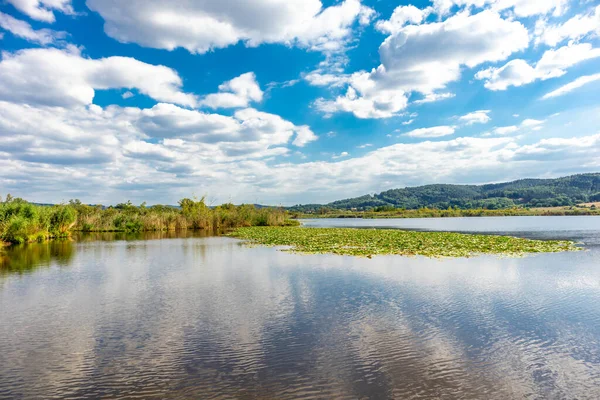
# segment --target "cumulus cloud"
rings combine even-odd
[[[226,142],[258,142],[265,148],[275,145],[283,145],[295,137],[293,145],[301,147],[312,141],[316,140],[317,136],[306,126],[297,126],[277,115],[263,112],[249,108],[236,111],[232,117],[218,114],[205,113],[195,110],[184,109],[175,105],[160,103],[149,109],[127,109],[127,113],[131,116],[131,123],[140,129],[142,133],[154,138],[175,138],[184,139],[191,142],[212,144]]]
[[[408,104],[407,93],[415,91],[425,95],[425,101],[449,98],[447,94],[436,94],[436,90],[444,89],[448,83],[459,80],[462,66],[472,68],[486,62],[502,61],[513,53],[528,48],[529,40],[527,29],[518,21],[504,19],[495,11],[485,10],[476,14],[461,12],[442,21],[416,25],[398,26],[398,21],[379,24],[380,28],[393,33],[384,40],[379,49],[381,65],[370,72],[359,72],[351,75],[349,88],[344,96],[339,96],[334,100],[319,99],[315,106],[328,114],[341,111],[354,113],[358,118],[386,118],[396,115]]]
[[[476,14],[460,13],[440,22],[421,25],[409,25],[387,38],[379,48],[382,64],[375,73],[374,78],[379,78],[386,83],[395,83],[396,86],[405,90],[414,90],[423,93],[430,93],[434,90],[444,88],[447,83],[457,80],[460,76],[460,67],[464,65],[471,68],[485,62],[505,60],[510,54],[528,47],[528,32],[520,22],[504,20],[496,13],[487,10]]]
[[[362,91],[358,93],[354,86],[348,88],[345,95],[339,96],[334,100],[327,100],[322,98],[315,100],[315,106],[324,113],[330,115],[341,111],[353,113],[356,117],[365,119],[370,118],[388,118],[393,116],[406,107],[408,103],[407,97],[403,91],[392,90],[380,90],[375,92],[371,88],[372,84],[367,77],[365,80],[368,86],[361,86]],[[354,82],[356,83],[360,81],[362,77],[356,76]]]
[[[263,92],[256,80],[256,75],[252,72],[248,72],[237,77],[220,85],[218,93],[210,94],[204,97],[198,104],[212,108],[236,108],[247,107],[252,102],[260,102],[263,97]]]
[[[0,99],[18,102],[56,106],[74,106],[91,104],[96,90],[117,89],[121,88],[134,89],[157,100],[193,107],[197,102],[196,96],[181,91],[182,81],[177,72],[165,66],[148,64],[129,57],[112,57],[93,59],[83,57],[76,48],[70,47],[66,49],[26,49],[11,53],[2,53],[0,64]]]
[[[40,21],[51,23],[55,21],[55,16],[53,11],[58,11],[67,14],[74,14],[74,12],[71,4],[71,0],[4,0],[8,3],[13,5],[18,10],[33,19]]]
[[[544,44],[553,47],[567,39],[572,40],[578,40],[586,36],[591,33],[596,32],[600,34],[600,6],[598,6],[592,11],[585,13],[576,15],[564,22],[555,24],[548,24],[547,19],[541,19],[536,23],[535,30],[535,44]]]
[[[0,28],[10,32],[15,36],[37,44],[44,45],[54,44],[55,43],[66,37],[66,32],[59,32],[47,29],[34,30],[29,23],[15,18],[7,14],[0,12]]]
[[[309,143],[318,139],[318,136],[314,134],[311,129],[307,126],[302,126],[298,127],[293,127],[296,134],[295,138],[292,143],[295,146],[302,147]]]
[[[379,31],[392,34],[401,31],[404,26],[408,24],[421,24],[431,11],[431,8],[420,9],[411,4],[407,6],[398,6],[393,12],[389,20],[381,20],[376,23],[376,27]]]
[[[560,16],[566,11],[570,0],[545,0],[541,1],[533,0],[433,0],[433,7],[436,13],[443,15],[447,14],[454,6],[471,8],[472,7],[481,8],[487,6],[496,11],[512,10],[517,17],[529,17],[537,15],[545,15],[550,13],[554,16]]]
[[[242,42],[249,46],[257,46],[263,43],[280,43],[329,53],[341,50],[352,35],[352,28],[355,23],[366,25],[375,11],[361,4],[359,0],[347,0],[325,8],[320,0],[291,1],[285,0],[260,0],[243,2],[232,0],[213,1],[209,0],[191,1],[180,0],[167,2],[159,0],[87,0],[88,7],[99,14],[105,21],[105,33],[122,42],[139,44],[143,46],[171,50],[182,47],[193,53],[204,53],[212,49],[222,48]]]
[[[595,75],[582,76],[567,84],[562,86],[554,91],[548,93],[541,98],[547,99],[561,96],[571,92],[583,86],[596,81],[600,80],[600,74],[593,74]]]
[[[253,108],[265,96],[253,73],[245,73],[220,85],[216,92],[203,96],[184,92],[182,78],[172,68],[144,63],[129,57],[88,58],[72,45],[64,49],[30,49],[3,53],[0,62],[0,188],[34,200],[60,201],[79,196],[85,201],[149,200],[170,203],[191,193],[207,193],[220,199],[274,204],[327,201],[391,188],[428,182],[479,183],[521,177],[525,169],[532,178],[600,169],[600,135],[538,140],[531,134],[525,146],[516,132],[529,133],[544,128],[544,120],[526,119],[519,124],[491,128],[487,135],[499,137],[449,138],[462,125],[490,123],[489,110],[474,111],[454,120],[455,126],[437,126],[415,129],[399,137],[415,143],[399,143],[380,148],[361,142],[350,145],[362,149],[358,158],[346,152],[321,154],[325,160],[292,164],[298,149],[318,139],[311,128]],[[313,105],[327,114],[349,112],[360,118],[388,118],[401,115],[404,126],[415,121],[403,111],[408,105],[439,101],[454,96],[452,83],[458,81],[468,68],[493,65],[477,75],[487,86],[500,88],[562,75],[572,65],[597,56],[597,49],[577,42],[591,32],[585,18],[597,14],[580,14],[561,24],[549,24],[549,16],[563,14],[567,1],[483,0],[435,0],[431,7],[399,6],[388,20],[377,21],[376,29],[388,35],[379,48],[379,65],[370,71],[344,72],[345,59],[335,55],[352,43],[355,25],[368,23],[374,12],[356,0],[344,0],[326,8],[320,0],[194,1],[88,0],[87,4],[105,19],[105,31],[116,40],[162,49],[184,48],[196,54],[240,43],[250,47],[272,42],[326,53],[326,60],[315,70],[299,77],[312,85],[340,90],[334,97],[318,99]],[[73,13],[70,0],[7,0],[30,18],[51,23],[57,13]],[[536,64],[516,59],[501,67],[513,54],[530,46],[528,30],[516,17],[541,15],[535,35],[538,44],[558,44],[568,40],[567,46],[547,51]],[[0,27],[41,46],[56,44],[57,32],[33,29],[28,23],[0,13]],[[94,106],[95,91],[112,89],[125,98],[140,94],[154,99],[158,103],[147,107]],[[553,98],[595,80],[591,74],[545,95]],[[227,116],[208,110],[228,108]],[[544,136],[552,136],[549,123]],[[448,17],[447,10],[460,11]],[[506,76],[514,81],[501,83]]]
[[[310,85],[315,86],[337,87],[342,86],[346,84],[350,81],[350,75],[344,74],[340,74],[328,73],[318,70],[305,74],[303,77]]]
[[[499,135],[505,135],[519,131],[519,127],[514,125],[512,126],[497,127],[492,130],[492,134]]]
[[[528,84],[538,80],[545,80],[562,76],[566,73],[566,69],[581,62],[591,59],[600,57],[600,48],[593,48],[590,43],[582,43],[578,44],[570,44],[557,49],[547,50],[533,68],[525,60],[519,59],[515,59],[510,61],[502,67],[496,68],[494,67],[479,71],[475,76],[478,80],[485,80],[484,86],[492,91],[505,90],[511,86],[520,86]]]
[[[459,117],[459,120],[467,125],[479,124],[483,124],[488,123],[491,119],[488,114],[492,111],[490,110],[478,110],[480,111],[475,111]]]
[[[433,138],[446,136],[454,134],[456,128],[452,126],[435,126],[437,127],[422,128],[416,129],[404,134],[405,136],[417,138]]]
[[[291,164],[276,157],[291,153],[287,146],[304,129],[278,117],[251,109],[239,110],[231,117],[208,114],[171,105],[159,104],[151,108],[82,106],[72,108],[36,106],[0,102],[0,186],[6,191],[32,199],[59,201],[77,197],[89,202],[116,202],[125,197],[137,201],[149,200],[171,203],[191,192],[208,193],[223,202],[231,196],[238,202],[260,202],[274,204],[332,200],[390,188],[432,182],[478,183],[519,177],[524,169],[531,176],[559,175],[572,170],[585,171],[600,167],[600,135],[558,139],[546,139],[523,146],[517,143],[515,137],[487,138],[462,138],[414,143],[400,143],[373,149],[362,156]]]
[[[543,129],[543,126],[546,121],[544,120],[528,119],[524,119],[519,126],[513,125],[493,128],[490,132],[485,133],[481,136],[487,137],[491,136],[498,135],[502,136],[521,131],[537,131]]]
[[[82,106],[71,108],[23,105],[0,101],[0,152],[5,152],[13,160],[55,165],[104,164],[110,163],[119,170],[126,163],[143,164],[143,168],[195,170],[206,164],[221,163],[254,158],[262,158],[285,154],[289,151],[286,147],[288,143],[301,147],[317,138],[308,126],[298,126],[275,115],[251,109],[238,110],[231,116],[203,113],[199,111],[184,109],[174,105],[160,103],[149,109],[112,106],[102,108],[96,105]]]

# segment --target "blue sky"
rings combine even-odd
[[[0,0],[0,196],[9,193],[39,202],[58,202],[76,198],[93,203],[137,202],[174,203],[181,197],[206,195],[211,202],[254,202],[286,205],[329,201],[400,187],[434,183],[486,183],[529,177],[552,177],[600,170],[600,2],[596,0],[441,0],[408,2],[388,1],[257,0],[252,2],[196,0],[162,2],[158,0]]]

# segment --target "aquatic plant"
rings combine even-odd
[[[283,226],[297,223],[297,221],[290,222],[288,212],[279,208],[258,208],[253,205],[243,205],[237,206],[230,203],[215,207],[208,207],[204,198],[196,199],[184,198],[179,203],[179,207],[158,205],[147,207],[145,203],[139,206],[134,205],[130,202],[120,203],[113,207],[87,205],[78,200],[72,200],[67,204],[48,206],[31,204],[22,199],[7,197],[6,201],[0,203],[0,241],[14,243],[23,243],[69,236],[73,231],[92,232],[137,232],[148,231],[195,230],[220,231],[243,226]]]
[[[571,241],[543,241],[504,236],[481,235],[444,232],[421,232],[384,229],[318,228],[286,227],[245,227],[237,229],[230,235],[257,244],[273,246],[291,246],[292,251],[303,253],[327,253],[358,256],[395,255],[437,257],[466,257],[482,254],[494,254],[510,256],[518,256],[528,253],[575,251],[580,249]]]

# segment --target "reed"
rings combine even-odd
[[[279,208],[257,208],[252,205],[234,205],[229,203],[214,207],[208,207],[204,198],[198,199],[187,198],[180,200],[178,207],[159,205],[148,207],[144,204],[137,206],[129,202],[107,207],[87,205],[77,200],[73,200],[66,204],[50,206],[35,205],[21,199],[8,196],[4,202],[0,202],[0,238],[2,242],[21,243],[46,240],[51,238],[68,237],[73,231],[90,232],[124,232],[194,230],[204,230],[216,232],[239,227],[296,225],[296,221],[290,222],[288,212]]]

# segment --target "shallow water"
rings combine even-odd
[[[483,257],[439,260],[398,257],[357,258],[325,255],[297,255],[263,247],[247,247],[235,239],[219,237],[164,238],[158,235],[86,237],[76,242],[55,242],[5,249],[0,277],[0,398],[349,398],[448,398],[483,399],[538,398],[595,399],[600,397],[600,252],[600,226],[583,218],[572,230],[570,220],[552,216],[553,225],[537,231],[525,220],[512,230],[520,235],[572,235],[575,230],[589,251],[510,258]],[[493,218],[495,225],[479,220],[489,230],[508,232],[502,219]]]

